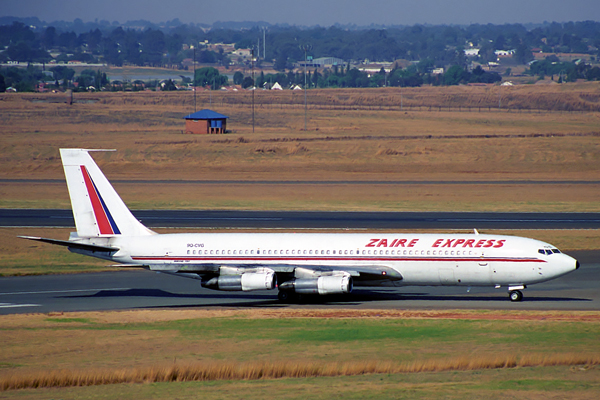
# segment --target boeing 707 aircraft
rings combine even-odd
[[[550,244],[528,238],[474,233],[469,234],[351,233],[193,233],[159,234],[149,229],[134,217],[90,155],[91,149],[60,149],[61,156],[72,206],[77,232],[71,234],[69,241],[27,236],[23,238],[65,246],[72,252],[120,263],[184,277],[199,279],[203,287],[227,291],[278,290],[279,300],[289,301],[303,294],[320,295],[350,293],[354,286],[424,286],[507,287],[511,301],[522,301],[522,290],[529,285],[554,279],[579,268],[579,263]]]

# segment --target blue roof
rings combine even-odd
[[[220,119],[224,119],[228,118],[228,116],[223,115],[208,109],[204,109],[188,115],[183,119],[197,119],[201,120]]]

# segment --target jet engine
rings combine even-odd
[[[353,288],[353,281],[351,276],[349,273],[342,271],[335,271],[331,274],[308,278],[298,278],[282,283],[279,287],[280,290],[285,291],[292,291],[299,294],[317,294],[322,295],[333,294],[350,293]]]
[[[225,267],[221,267],[220,271],[221,275],[213,278],[207,281],[202,281],[202,286],[211,289],[227,291],[243,291],[266,290],[273,290],[277,285],[277,281],[275,271],[269,268],[258,268],[248,269]]]

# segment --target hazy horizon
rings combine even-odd
[[[242,22],[247,21],[306,26],[323,26],[355,24],[359,26],[378,25],[453,24],[457,25],[480,24],[530,23],[582,21],[589,20],[600,21],[600,2],[596,0],[574,0],[567,2],[560,0],[506,0],[502,2],[483,0],[457,0],[450,2],[443,0],[431,0],[419,3],[403,0],[375,0],[370,2],[355,0],[306,0],[302,2],[283,0],[221,0],[217,3],[207,1],[179,0],[164,1],[160,0],[107,0],[92,3],[80,0],[23,0],[16,2],[4,2],[0,16],[27,17],[36,17],[48,23],[56,21],[72,21],[78,18],[85,22],[103,21],[124,23],[135,20],[145,20],[156,23],[178,19],[183,23],[211,24],[220,21]]]

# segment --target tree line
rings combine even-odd
[[[450,26],[432,26],[418,25],[403,27],[387,27],[383,29],[343,29],[337,26],[304,28],[281,26],[272,26],[266,31],[259,27],[244,30],[223,28],[206,30],[194,25],[180,24],[167,29],[149,28],[143,30],[129,29],[110,25],[97,27],[77,34],[66,26],[59,28],[52,26],[36,29],[15,20],[11,25],[0,25],[0,44],[5,50],[0,53],[0,61],[47,62],[53,59],[50,52],[55,53],[56,61],[102,62],[117,66],[125,64],[157,66],[180,65],[184,59],[193,57],[193,50],[184,45],[196,45],[198,62],[228,66],[233,60],[221,51],[210,50],[204,43],[232,43],[237,48],[256,48],[259,62],[266,61],[273,62],[276,69],[283,71],[291,68],[294,63],[305,58],[301,45],[311,44],[309,55],[316,57],[336,57],[347,62],[353,60],[388,61],[403,59],[412,61],[431,60],[433,67],[465,64],[464,49],[472,46],[479,49],[479,59],[483,62],[496,60],[495,50],[516,50],[515,57],[522,63],[532,60],[531,49],[535,48],[547,53],[584,53],[598,57],[600,46],[600,22],[589,21],[545,24],[528,29],[523,24]]]

